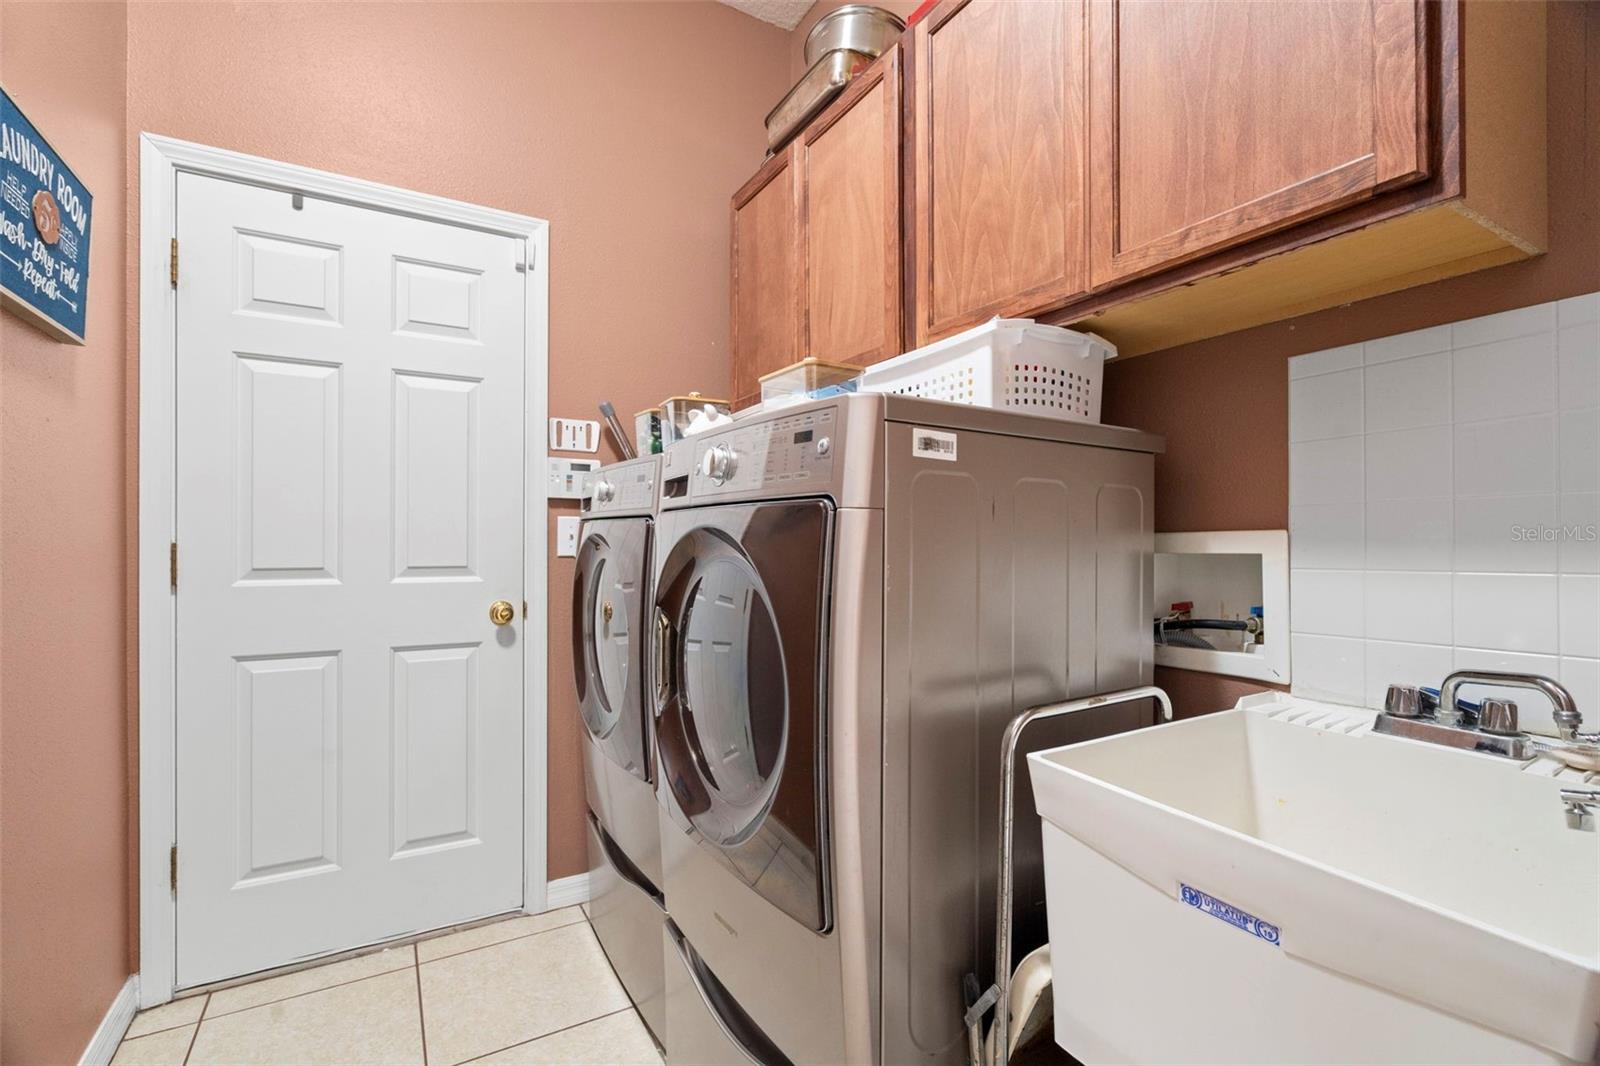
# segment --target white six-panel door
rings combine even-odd
[[[182,988],[520,907],[522,899],[523,276],[521,240],[344,204],[185,173],[178,177],[176,214],[183,280],[177,299],[176,606],[177,985]],[[497,627],[489,613],[494,600],[516,604],[514,621]]]

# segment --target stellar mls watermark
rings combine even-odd
[[[1510,530],[1512,542],[1540,542],[1593,543],[1600,540],[1600,524],[1584,524],[1552,525],[1539,524],[1531,525],[1511,525]]]

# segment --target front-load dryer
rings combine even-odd
[[[665,1002],[664,909],[653,724],[647,695],[651,680],[648,633],[655,506],[658,491],[659,455],[602,467],[586,500],[580,529],[572,614],[574,666],[580,713],[587,734],[584,747],[590,878],[589,914],[592,927],[615,971],[657,1042],[663,1042]]]
[[[665,900],[668,909],[666,1050],[669,1063],[960,1063],[965,1059],[962,976],[992,980],[999,749],[1006,723],[1029,706],[1151,683],[1152,678],[1153,458],[1162,441],[1139,432],[900,396],[853,395],[747,416],[669,449],[658,518],[652,629]],[[1017,809],[1015,958],[1046,940],[1037,814]],[[1030,729],[1028,746],[1063,743],[1149,724],[1153,707],[1132,703],[1084,712]]]

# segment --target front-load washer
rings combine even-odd
[[[661,457],[650,456],[601,468],[583,505],[572,610],[574,669],[581,717],[587,734],[584,746],[590,878],[589,916],[594,931],[621,982],[657,1041],[663,1041],[665,1004],[664,909],[652,713],[647,699],[651,676],[647,636],[655,506]]]
[[[964,1059],[962,976],[992,981],[999,738],[1014,713],[1042,703],[1147,684],[1152,680],[1153,458],[1162,440],[1134,431],[899,396],[855,394],[746,417],[675,447],[663,477],[655,556],[653,688],[663,819],[663,888],[669,912],[666,1047],[669,1062],[956,1063]],[[1037,814],[1017,811],[1015,958],[1046,940]],[[1150,724],[1154,708],[1131,703],[1040,723],[1026,747],[1064,743]]]

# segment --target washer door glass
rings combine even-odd
[[[586,728],[610,759],[640,778],[649,780],[649,765],[646,751],[643,694],[643,651],[639,621],[643,610],[642,579],[646,565],[650,523],[643,518],[595,521],[586,526],[579,553],[573,604],[574,667],[581,715]]]
[[[788,705],[783,657],[770,604],[753,569],[744,557],[726,551],[711,559],[698,571],[683,612],[679,639],[682,712],[685,737],[700,775],[720,801],[697,819],[697,828],[716,844],[731,844],[747,839],[765,813],[775,790],[787,731]]]

